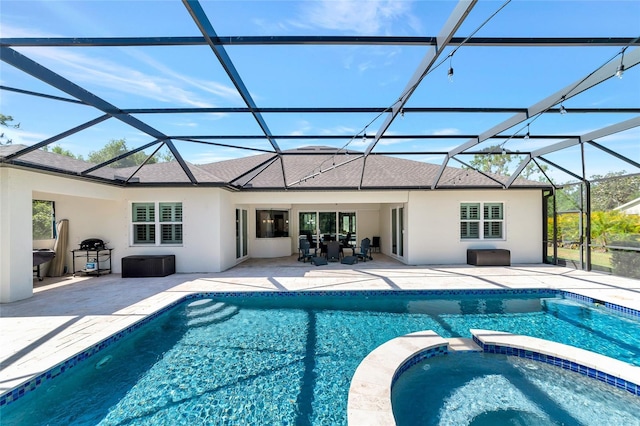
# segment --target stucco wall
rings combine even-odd
[[[5,168],[0,168],[0,303],[4,303],[27,298],[32,295],[32,259],[31,255],[32,247],[32,208],[31,191],[28,181],[23,173]]]
[[[445,264],[466,263],[466,248],[498,248],[511,250],[511,263],[542,263],[542,198],[539,191],[525,190],[491,190],[477,191],[458,190],[454,191],[411,192],[408,205],[407,264]],[[460,204],[466,202],[504,202],[505,240],[460,240],[460,218],[459,214]]]
[[[542,261],[542,203],[539,191],[531,190],[434,191],[268,192],[231,192],[217,188],[123,188],[3,167],[0,172],[0,300],[6,302],[28,297],[32,294],[31,256],[24,256],[34,248],[53,247],[53,241],[32,242],[31,199],[51,200],[55,202],[57,220],[69,219],[69,250],[78,247],[81,240],[92,237],[104,239],[113,248],[112,265],[113,273],[121,273],[121,257],[140,254],[176,254],[176,272],[216,272],[230,268],[244,259],[236,259],[235,208],[245,208],[248,213],[248,257],[268,257],[285,256],[297,252],[298,216],[299,211],[355,211],[357,215],[357,238],[381,236],[381,252],[391,255],[391,208],[405,207],[404,257],[399,260],[409,264],[453,264],[466,262],[466,249],[470,247],[505,248],[511,250],[512,263],[536,263]],[[131,202],[183,202],[184,243],[180,246],[145,247],[130,245]],[[460,202],[503,202],[505,207],[505,240],[475,241],[460,240],[459,215]],[[255,210],[262,209],[285,209],[290,211],[290,237],[282,239],[255,239]],[[70,254],[67,260],[68,271],[72,271]]]

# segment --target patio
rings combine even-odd
[[[640,281],[596,273],[540,264],[524,264],[507,267],[477,267],[465,265],[419,266],[407,266],[383,254],[376,254],[373,261],[351,265],[335,263],[319,267],[296,261],[296,256],[273,259],[252,259],[222,273],[202,274],[176,274],[160,278],[135,278],[123,279],[117,274],[95,277],[79,277],[47,278],[34,288],[34,296],[28,299],[3,305],[0,314],[2,371],[0,371],[1,393],[5,393],[23,382],[47,370],[190,293],[224,291],[304,291],[455,289],[499,289],[550,288],[566,290],[640,310]]]

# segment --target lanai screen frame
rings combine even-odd
[[[441,189],[440,177],[452,160],[472,169],[465,157],[497,154],[484,150],[473,150],[478,144],[490,140],[515,140],[526,138],[555,141],[539,149],[516,152],[524,158],[502,187],[508,189],[529,163],[550,165],[589,187],[590,182],[585,173],[584,155],[581,160],[583,173],[579,174],[547,158],[548,154],[579,146],[583,151],[586,144],[639,170],[640,163],[595,141],[599,138],[640,127],[640,107],[602,108],[571,108],[571,114],[638,114],[633,118],[586,133],[524,135],[517,126],[537,115],[562,113],[564,101],[613,77],[621,65],[627,72],[640,62],[640,37],[456,37],[456,32],[476,4],[477,0],[459,1],[438,35],[425,37],[381,36],[218,36],[199,0],[183,0],[183,4],[202,36],[176,37],[43,38],[0,38],[0,60],[65,93],[70,97],[55,96],[3,85],[0,89],[28,96],[43,97],[61,102],[87,105],[97,110],[101,115],[82,124],[0,158],[2,164],[50,171],[119,186],[145,186],[133,179],[137,170],[123,179],[96,178],[91,173],[132,154],[153,148],[150,158],[162,147],[167,147],[189,180],[184,185],[201,186],[173,141],[228,147],[249,151],[270,153],[280,162],[285,189],[305,190],[296,187],[297,181],[287,181],[283,156],[298,154],[280,148],[277,140],[348,140],[361,137],[369,142],[366,150],[348,159],[364,158],[358,189],[362,189],[367,157],[371,155],[407,156],[438,155],[444,158],[437,177],[432,183],[430,190]],[[267,107],[258,105],[224,47],[230,45],[263,46],[306,45],[310,46],[349,45],[383,46],[387,45],[422,46],[428,52],[392,106],[367,107]],[[229,77],[246,106],[211,108],[120,108],[17,51],[20,47],[63,47],[86,48],[150,46],[208,46]],[[463,45],[467,48],[507,46],[514,47],[619,47],[622,53],[620,61],[611,61],[557,92],[550,94],[529,107],[405,107],[407,101],[437,60],[442,60],[446,48],[456,48]],[[112,118],[120,121],[148,135],[151,141],[124,154],[77,173],[22,161],[21,157],[30,152],[54,143]],[[335,135],[313,134],[291,136],[274,134],[263,115],[268,114],[327,113],[375,113],[384,120],[376,132],[365,133]],[[165,113],[183,114],[206,113],[250,113],[261,129],[262,135],[241,134],[227,135],[206,134],[186,135],[167,135],[136,116]],[[389,125],[400,115],[450,113],[469,114],[502,113],[514,114],[508,119],[479,134],[459,135],[386,134]],[[388,138],[408,138],[418,140],[439,139],[466,140],[450,150],[396,151],[378,149],[378,142]],[[272,148],[265,150],[232,143],[236,140],[266,140]],[[232,185],[233,180],[224,185],[232,190],[249,191],[256,190],[248,186]],[[588,196],[584,213],[589,221],[591,208]],[[545,175],[551,187],[556,189],[562,186]],[[312,177],[320,171],[312,170],[307,177]],[[167,185],[176,186],[176,182],[166,182]],[[504,150],[501,154],[516,154]],[[309,152],[305,155],[325,155]],[[590,269],[589,257],[586,268]]]

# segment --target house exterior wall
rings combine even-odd
[[[466,263],[466,249],[471,248],[497,248],[510,250],[512,263],[542,263],[542,198],[539,191],[531,190],[453,190],[451,191],[411,192],[407,206],[407,224],[408,234],[405,239],[408,244],[405,251],[407,264],[449,264]],[[501,240],[461,240],[460,235],[460,204],[468,202],[504,202],[505,238]]]
[[[121,247],[121,253],[114,257],[120,258],[124,256],[150,254],[174,254],[176,258],[176,273],[192,272],[219,272],[223,264],[227,264],[235,252],[235,231],[232,225],[235,221],[235,213],[231,209],[231,202],[225,190],[214,188],[140,188],[138,189],[123,189],[124,203],[120,206],[119,227],[121,233],[116,247]],[[183,244],[178,246],[132,246],[130,240],[130,222],[131,202],[183,202]],[[121,272],[119,264],[115,272]]]
[[[0,304],[32,297],[32,258],[24,255],[31,252],[32,248],[32,211],[31,190],[23,175],[15,170],[0,167]]]
[[[357,238],[381,236],[381,252],[391,255],[391,209],[404,206],[404,256],[398,259],[407,264],[445,264],[466,263],[466,248],[509,248],[513,263],[537,263],[542,261],[542,198],[538,190],[366,191],[333,192],[329,191],[305,192],[288,191],[270,192],[232,192],[218,188],[122,188],[75,179],[1,167],[0,175],[0,301],[9,302],[32,296],[33,281],[31,256],[24,256],[34,248],[53,248],[53,240],[32,242],[32,199],[55,201],[56,220],[69,219],[69,250],[77,248],[82,240],[88,238],[102,238],[112,249],[112,271],[120,274],[122,257],[143,254],[176,254],[176,272],[206,273],[224,271],[245,259],[236,259],[235,208],[247,209],[248,257],[269,257],[286,256],[297,252],[299,230],[298,213],[302,211],[355,211],[357,215]],[[183,244],[179,246],[131,246],[131,202],[183,202]],[[460,240],[459,203],[476,201],[504,202],[506,239],[485,241]],[[290,211],[290,238],[259,239],[255,237],[255,209],[284,209]],[[67,253],[67,271],[72,272],[71,255]],[[80,259],[75,269],[82,269],[84,260]]]
[[[89,218],[93,218],[92,226],[96,224],[107,229],[112,225],[109,214],[115,211],[111,207],[122,195],[118,189],[105,185],[98,185],[84,181],[30,172],[18,169],[2,167],[0,171],[0,302],[5,303],[30,297],[33,292],[32,258],[30,254],[33,248],[53,248],[53,240],[48,247],[43,241],[35,245],[32,240],[32,199],[56,200],[56,220],[69,218],[79,225],[69,232],[69,244],[70,250],[83,231],[81,224],[86,224]],[[71,260],[70,255],[67,262],[69,271],[71,270]]]
[[[244,206],[248,209],[249,223],[249,257],[270,257],[285,256],[298,252],[298,241],[299,229],[298,218],[299,212],[330,211],[355,211],[357,215],[357,236],[358,240],[378,234],[380,223],[379,217],[380,201],[385,200],[396,201],[401,203],[407,200],[408,191],[352,191],[348,192],[334,191],[316,191],[310,192],[283,191],[279,192],[241,192],[233,194],[233,199],[237,206]],[[289,238],[255,239],[255,209],[290,209],[290,227]]]

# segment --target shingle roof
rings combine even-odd
[[[369,155],[365,161],[362,151],[339,151],[334,148],[318,146],[285,151],[279,156],[275,154],[262,154],[201,165],[185,163],[199,184],[224,186],[231,185],[239,189],[266,190],[280,190],[285,187],[284,173],[287,189],[325,190],[330,189],[430,189],[440,169],[439,165],[383,155]],[[143,165],[138,171],[138,166],[122,168],[104,167],[91,172],[90,176],[107,179],[114,179],[121,183],[130,178],[130,184],[147,184],[172,186],[192,183],[177,161]],[[509,177],[492,174],[483,174],[474,170],[447,167],[440,180],[438,188],[502,188],[501,182],[505,183]],[[69,171],[79,174],[95,164],[50,152],[35,150],[20,157],[20,162],[39,166],[46,171]],[[21,145],[0,146],[0,158],[4,158],[26,147]],[[518,178],[511,187],[547,187],[542,183]],[[366,167],[362,174],[363,162]]]

